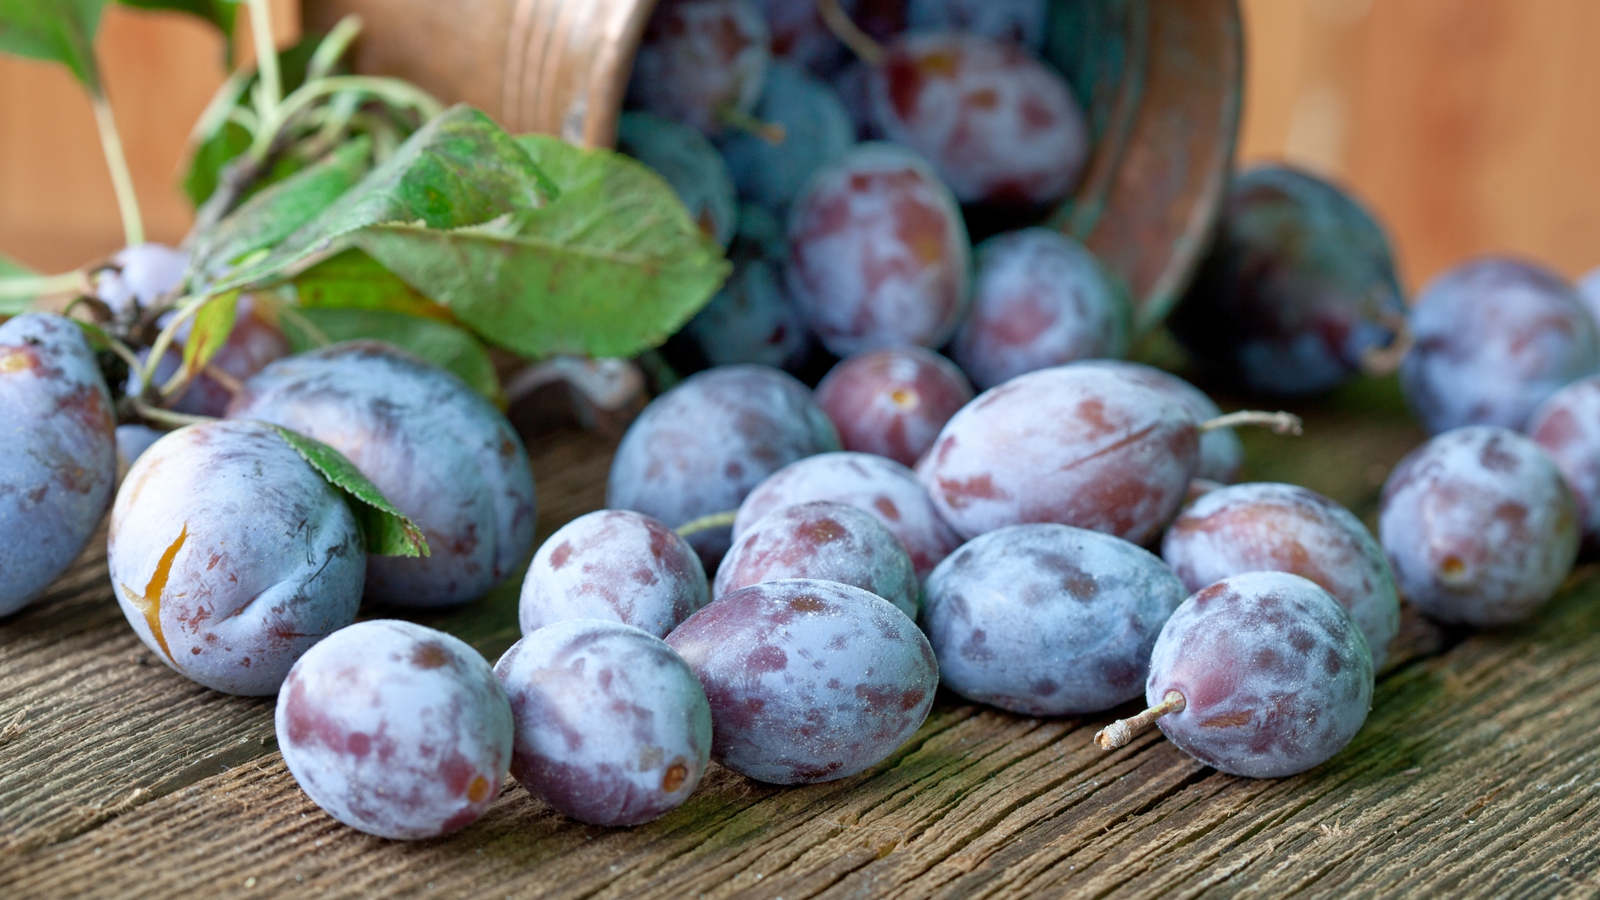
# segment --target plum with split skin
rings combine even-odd
[[[111,516],[108,555],[109,578],[121,609],[140,639],[161,661],[197,683],[228,693],[259,696],[275,693],[295,661],[317,641],[354,621],[368,564],[357,522],[345,499],[273,427],[257,422],[218,420],[181,429],[160,439],[134,463],[118,492]]]
[[[425,558],[372,557],[368,563],[367,598],[403,606],[434,607],[465,603],[483,594],[514,572],[532,546],[535,521],[534,484],[525,449],[503,414],[454,375],[388,344],[355,340],[276,361],[248,380],[228,408],[228,418],[268,421],[319,440],[344,454],[398,509],[421,527],[432,553]]]
[[[109,503],[117,473],[115,421],[111,398],[92,352],[79,326],[62,316],[30,312],[0,324],[0,433],[7,435],[0,456],[0,614],[9,615],[36,599],[80,554],[99,525]]]
[[[307,795],[333,818],[359,831],[390,839],[419,840],[453,832],[479,819],[499,794],[511,762],[514,736],[512,709],[495,673],[476,650],[451,635],[401,620],[370,620],[339,630],[306,653],[289,673],[275,710],[276,735],[286,766]]]

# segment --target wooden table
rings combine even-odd
[[[1091,746],[1091,735],[1114,715],[1062,720],[1026,719],[941,696],[923,729],[891,758],[867,773],[837,782],[788,790],[759,784],[715,767],[690,802],[663,820],[631,830],[588,827],[564,819],[512,782],[482,821],[445,839],[405,844],[369,837],[331,821],[299,791],[275,749],[271,700],[229,697],[195,686],[158,663],[127,627],[107,586],[103,543],[78,563],[43,600],[0,624],[0,897],[625,897],[896,897],[1344,895],[1564,896],[1600,894],[1600,589],[1583,568],[1549,609],[1525,627],[1481,635],[1450,635],[1411,616],[1363,732],[1332,762],[1299,777],[1263,782],[1221,775],[1189,759],[1153,732],[1109,755]],[[1252,478],[1301,482],[1347,503],[1370,522],[1387,469],[1422,438],[1399,406],[1391,383],[1360,386],[1310,410],[1303,440],[1249,434]],[[533,442],[543,533],[601,503],[610,447],[600,438],[565,432]],[[517,637],[515,583],[457,613],[420,619],[464,637],[493,660]]]

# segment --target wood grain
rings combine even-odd
[[[663,820],[631,830],[573,824],[512,783],[482,821],[448,838],[409,844],[370,838],[331,821],[298,790],[274,747],[268,701],[232,699],[200,690],[157,664],[130,635],[104,583],[103,560],[90,555],[37,605],[0,627],[0,822],[0,893],[9,898],[216,896],[365,897],[905,897],[1329,895],[1561,896],[1596,893],[1600,840],[1583,824],[1600,811],[1594,735],[1600,717],[1600,570],[1581,569],[1554,607],[1525,627],[1477,636],[1444,633],[1410,615],[1364,731],[1332,762],[1294,779],[1255,781],[1216,774],[1151,733],[1110,755],[1091,746],[1094,730],[1114,715],[1058,720],[1029,720],[941,695],[928,722],[904,748],[868,773],[833,783],[788,789],[761,785],[715,767],[689,803]],[[1305,440],[1251,436],[1250,474],[1309,483],[1370,516],[1377,495],[1372,472],[1385,471],[1421,437],[1400,409],[1392,382],[1368,382],[1310,409]],[[566,431],[531,445],[541,496],[541,534],[601,502],[610,443]],[[421,619],[463,636],[493,658],[516,637],[514,584],[461,611]]]

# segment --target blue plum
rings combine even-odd
[[[770,35],[759,8],[750,0],[664,0],[655,7],[640,42],[628,88],[629,105],[691,126],[710,136],[720,135],[730,123],[730,117],[751,113],[759,99],[770,60]]]
[[[727,165],[715,147],[697,130],[669,119],[647,113],[624,113],[619,121],[617,144],[620,151],[638,160],[662,176],[674,190],[702,231],[724,247],[734,239],[738,224],[739,211],[735,185]]]
[[[884,457],[855,452],[833,452],[807,457],[780,470],[753,489],[740,506],[731,532],[735,541],[770,512],[783,507],[815,501],[832,501],[848,505],[874,515],[906,546],[919,579],[925,579],[935,566],[961,543],[961,538],[940,518],[929,495],[910,468]]]
[[[1364,636],[1344,608],[1328,593],[1310,581],[1288,573],[1258,572],[1238,575],[1212,584],[1184,601],[1163,628],[1152,653],[1145,697],[1154,709],[1176,694],[1182,705],[1157,719],[1160,728],[1173,743],[1196,759],[1225,773],[1257,778],[1283,777],[1305,771],[1332,757],[1350,741],[1366,721],[1374,688],[1374,669]]]
[[[837,427],[844,449],[882,455],[910,467],[930,448],[942,428],[958,410],[973,399],[973,391],[961,369],[944,357],[920,347],[895,347],[859,354],[837,364],[817,386],[815,398]]]
[[[510,771],[524,787],[569,817],[600,826],[632,826],[656,819],[682,804],[696,788],[708,765],[712,746],[712,717],[706,693],[687,663],[658,637],[618,622],[568,619],[524,636],[497,662],[495,670],[510,700],[516,735]]]
[[[904,344],[937,347],[949,339],[968,306],[970,245],[958,205],[925,161],[909,150],[885,143],[860,144],[816,173],[791,209],[788,231],[791,249],[787,277],[791,295],[824,345],[838,356]]]
[[[333,818],[360,831],[386,838],[412,840],[430,838],[460,829],[478,819],[499,794],[512,757],[514,731],[511,705],[493,670],[477,651],[451,635],[408,622],[372,619],[337,631],[306,653],[289,673],[275,710],[276,737],[287,767],[306,794]]]
[[[911,560],[902,542],[873,515],[848,505],[829,501],[816,501],[779,508],[762,517],[742,532],[718,570],[712,593],[716,599],[753,584],[799,578],[839,582],[863,589],[890,602],[913,620],[917,616],[921,588]]]
[[[1399,600],[1393,574],[1381,546],[1357,517],[1331,499],[1296,485],[1253,483],[1218,488],[1204,494],[1178,516],[1163,538],[1162,555],[1190,593],[1233,575],[1256,571],[1277,571],[1300,575],[1326,590],[1349,611],[1366,638],[1375,666],[1381,667],[1387,658],[1387,647],[1399,631]]]
[[[1568,385],[1548,398],[1535,412],[1527,424],[1526,433],[1547,452],[1560,470],[1573,494],[1582,530],[1584,550],[1590,554],[1600,550],[1600,376],[1591,376]]]
[[[372,557],[368,563],[367,597],[402,606],[431,607],[458,604],[477,598],[510,575],[524,559],[533,542],[535,521],[534,483],[524,447],[502,414],[455,375],[389,345],[367,340],[337,344],[274,362],[246,383],[227,409],[229,418],[268,421],[310,436],[339,450],[401,511],[421,527],[432,550],[428,558]]]
[[[893,41],[867,83],[875,128],[886,138],[923,154],[960,201],[1002,207],[1041,207],[1059,202],[1078,184],[1090,152],[1087,118],[1063,77],[1014,44],[967,32],[913,32]]]
[[[1103,531],[1141,545],[1157,537],[1177,513],[1199,462],[1199,425],[1184,404],[1112,371],[1069,365],[1029,372],[982,394],[952,418],[917,472],[941,516],[966,539],[1004,526],[1036,522],[1052,522]]]
[[[922,31],[962,31],[998,40],[1013,42],[1037,54],[1043,49],[1047,35],[1049,0],[906,0],[906,17],[910,29]]]
[[[0,453],[0,616],[11,614],[37,598],[80,554],[97,528],[110,501],[117,472],[114,416],[110,395],[81,329],[69,319],[49,314],[29,312],[0,324],[0,433],[6,434],[4,451]]]
[[[360,602],[367,563],[359,527],[344,498],[271,427],[261,423],[219,420],[178,430],[160,439],[133,464],[118,492],[111,516],[108,558],[110,580],[122,611],[144,644],[167,665],[202,685],[233,694],[272,695],[297,659],[321,638],[353,622]]]
[[[1286,166],[1268,165],[1245,170],[1232,180],[1215,241],[1169,325],[1209,377],[1262,395],[1301,396],[1332,390],[1360,371],[1372,354],[1393,345],[1406,310],[1388,238],[1373,216],[1344,190],[1312,175]]]
[[[855,142],[855,127],[834,89],[789,64],[777,64],[770,69],[756,114],[762,121],[784,128],[784,139],[777,144],[749,132],[732,132],[720,144],[741,199],[784,214],[815,172],[845,153]]]
[[[1581,531],[1575,500],[1554,460],[1537,444],[1522,435],[1494,426],[1469,426],[1441,434],[1403,458],[1384,485],[1379,523],[1380,539],[1394,572],[1401,594],[1430,617],[1445,622],[1488,628],[1527,619],[1551,598],[1570,572],[1579,550]]]
[[[1120,360],[1089,360],[1075,363],[1078,367],[1099,369],[1120,375],[1144,386],[1165,394],[1183,404],[1197,421],[1204,422],[1220,417],[1222,412],[1215,402],[1198,388],[1181,378],[1163,370],[1140,363]],[[1200,459],[1195,478],[1226,484],[1235,480],[1244,464],[1244,447],[1233,428],[1218,428],[1202,433],[1200,440]]]
[[[152,242],[123,248],[112,256],[109,265],[93,274],[94,295],[120,317],[130,317],[133,312],[149,307],[166,297],[181,285],[190,263],[189,255],[183,251]]]
[[[933,650],[915,624],[892,604],[866,591],[836,582],[798,579],[752,585],[714,601],[670,634],[666,642],[684,658],[707,691],[713,723],[712,758],[740,774],[774,784],[807,784],[845,778],[877,764],[908,740],[925,719],[932,705],[938,676]]]
[[[690,340],[707,362],[714,366],[753,364],[793,370],[801,367],[809,357],[812,346],[810,333],[804,319],[790,298],[772,264],[760,257],[736,260],[733,274],[708,304],[686,324],[680,334]]]
[[[943,684],[965,697],[1029,716],[1080,714],[1104,710],[1141,695],[1149,658],[1161,628],[1186,595],[1182,584],[1157,557],[1142,548],[1102,533],[1055,524],[1030,524],[997,529],[972,540],[943,561],[927,580],[924,625],[938,660]]]
[[[993,237],[977,247],[975,286],[971,311],[956,333],[951,354],[982,391],[1028,372],[1085,359],[1116,358],[1126,354],[1131,332],[1131,307],[1124,293],[1113,284],[1093,255],[1081,243],[1048,228],[1032,228]]]
[[[618,621],[662,638],[711,598],[703,565],[689,542],[661,522],[639,513],[625,510],[601,510],[579,517],[555,532],[536,552],[523,583],[519,605],[519,621],[523,635],[559,622],[574,619]]]
[[[839,449],[837,433],[806,387],[782,371],[760,366],[725,366],[698,373],[655,399],[629,428],[615,453],[607,485],[607,507],[641,512],[675,528],[699,518],[737,509],[751,489],[787,464],[811,455]],[[731,544],[729,528],[712,528],[691,535],[690,541],[711,570]]]
[[[1423,426],[1435,434],[1470,425],[1490,425],[1520,431],[1538,405],[1566,384],[1600,371],[1600,333],[1574,288],[1558,274],[1531,263],[1489,256],[1464,263],[1435,278],[1420,294],[1409,318],[1414,345],[1403,361],[1399,378],[1408,403]]]

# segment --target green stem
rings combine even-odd
[[[679,535],[686,538],[701,532],[731,526],[735,521],[737,514],[737,510],[730,510],[691,520],[675,529]]]
[[[332,76],[305,84],[284,100],[273,116],[264,117],[263,126],[256,136],[249,153],[258,160],[266,159],[278,135],[294,116],[322,97],[347,91],[356,91],[385,100],[397,106],[415,108],[426,121],[443,112],[443,104],[421,89],[395,79],[367,76]]]
[[[261,107],[258,111],[263,120],[273,120],[282,99],[282,84],[276,47],[273,37],[270,10],[268,0],[247,0],[250,14],[253,41],[255,45],[261,89],[260,99]]]
[[[197,295],[178,301],[176,305],[177,309],[171,320],[165,325],[152,344],[144,366],[140,371],[141,394],[149,394],[155,390],[154,380],[158,366],[174,342],[179,327],[193,316],[212,299],[213,295]]]
[[[349,14],[342,18],[318,45],[307,68],[307,81],[314,81],[328,76],[363,27],[363,23],[359,15]]]
[[[121,215],[126,246],[134,246],[144,243],[144,231],[142,219],[130,172],[109,102],[104,91],[91,93],[91,99],[105,157],[109,168]]]
[[[0,278],[0,300],[29,299],[45,295],[69,292],[80,288],[83,284],[83,274],[77,271],[55,275],[32,275]]]

